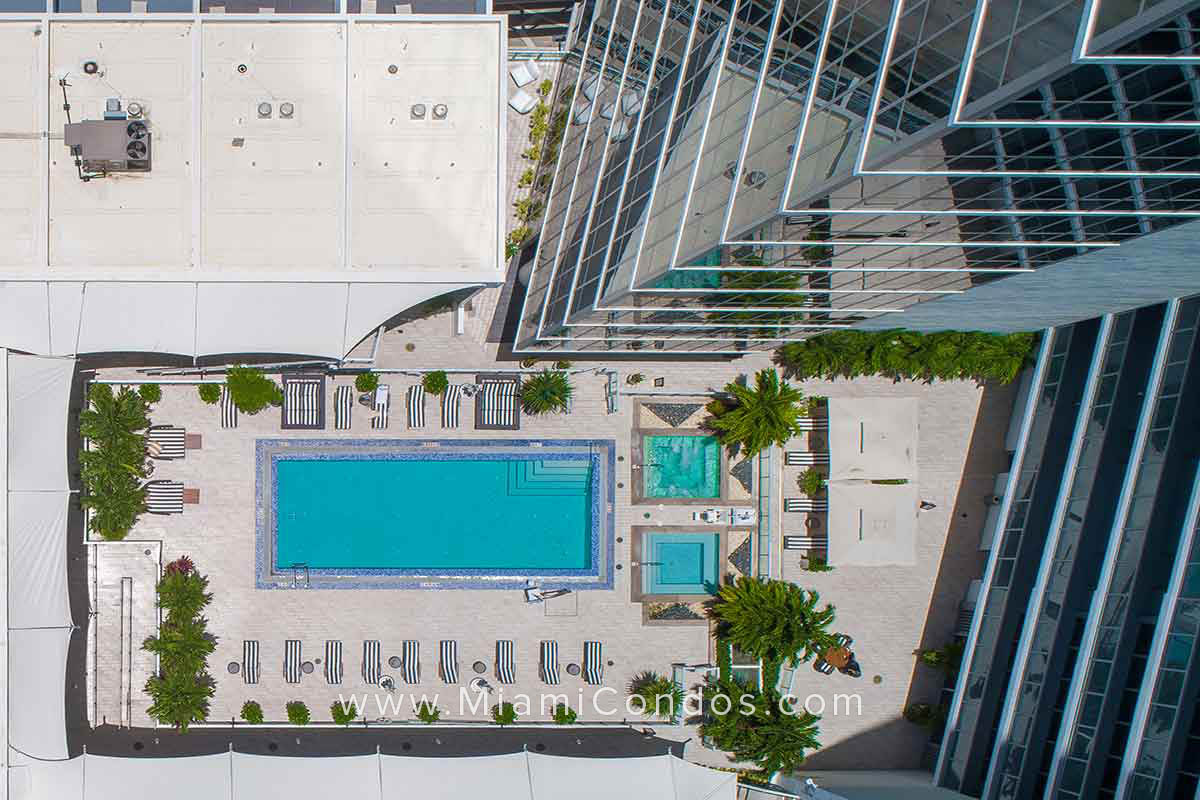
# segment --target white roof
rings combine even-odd
[[[903,484],[880,484],[867,481],[843,481],[828,483],[828,563],[835,566],[912,565],[916,563],[915,534],[919,500],[917,486],[911,482]]]
[[[63,15],[44,21],[0,20],[0,181],[0,346],[44,354],[132,351],[194,355],[259,352],[340,357],[381,322],[432,296],[467,287],[497,284],[503,280],[505,109],[506,28],[503,16],[449,15],[273,20],[206,14],[165,19],[100,21]],[[151,136],[151,171],[82,181],[62,140],[65,118],[59,81],[65,76],[72,121],[101,119],[108,98],[142,105]],[[99,64],[97,76],[83,73],[86,60]]]
[[[830,398],[829,403],[829,423],[830,481],[854,479],[906,479],[914,482],[917,476],[916,456],[918,427],[916,398]]]
[[[278,797],[294,800],[325,800],[338,797],[372,800],[403,797],[468,800],[486,796],[492,800],[532,800],[545,797],[620,798],[627,800],[736,800],[736,774],[687,763],[671,755],[637,758],[574,758],[525,753],[482,757],[438,759],[372,755],[348,757],[295,758],[227,753],[189,758],[120,758],[85,755],[67,761],[37,762],[14,755],[18,779],[13,781],[12,800],[105,800],[118,796],[127,800],[156,800],[166,795],[179,800],[213,800]]]

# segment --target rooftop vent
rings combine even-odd
[[[411,106],[410,112],[411,119],[424,119],[426,115],[426,105],[423,103],[416,103]]]
[[[443,120],[447,118],[448,113],[448,109],[447,105],[439,103],[434,105],[432,111],[434,120]]]

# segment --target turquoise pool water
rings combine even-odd
[[[276,501],[275,564],[282,568],[301,563],[312,569],[451,571],[458,574],[589,569],[593,560],[592,466],[590,460],[484,459],[280,459],[276,467]]]
[[[647,594],[690,595],[715,594],[719,583],[720,539],[719,534],[701,533],[647,533],[643,539],[643,591]]]
[[[644,496],[668,498],[720,498],[720,445],[714,436],[651,435],[643,439],[643,466]]]

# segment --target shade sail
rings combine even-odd
[[[196,286],[191,283],[88,283],[84,290],[78,338],[78,353],[111,352],[144,352],[191,355],[195,347]]]
[[[65,708],[66,664],[72,628],[52,628],[48,629],[18,629],[9,631],[8,685],[9,707],[9,742],[11,747],[34,758],[43,759],[64,759],[68,758]]]
[[[914,565],[916,561],[915,539],[918,496],[916,484],[881,484],[864,481],[830,482],[828,486],[828,564],[836,566]]]
[[[72,624],[67,583],[66,544],[70,492],[22,492],[9,492],[8,501],[8,603],[10,628],[37,628],[68,627]]]
[[[84,800],[112,800],[116,798],[170,798],[174,800],[205,800],[229,797],[231,781],[230,760],[227,754],[163,759],[142,759],[96,756],[87,756],[84,778]],[[281,791],[277,794],[267,791],[257,796],[264,798],[291,796]]]
[[[381,783],[379,759],[375,756],[312,758],[285,758],[249,755],[236,753],[232,755],[233,800],[258,800],[277,797],[289,800],[330,800],[334,798],[353,798],[357,800],[381,800]],[[390,796],[405,796],[420,797],[402,784],[397,784],[396,792]],[[207,798],[218,796],[214,791]]]
[[[8,357],[8,491],[39,490],[69,490],[67,464],[67,431],[70,391],[74,370],[74,360],[23,355],[10,353]]]
[[[0,347],[7,347],[34,353],[50,353],[48,306],[48,286],[43,282],[0,281]]]
[[[424,800],[529,800],[558,797],[633,800],[736,800],[736,775],[683,762],[672,756],[586,759],[521,753],[493,756],[443,759],[378,756],[292,758],[231,753],[189,758],[116,758],[85,755],[71,760],[23,765],[19,789],[15,787],[12,800],[162,800],[259,800],[276,797],[297,800],[420,798]]]
[[[531,800],[529,775],[526,756],[523,752],[505,755],[459,758],[403,758],[385,757],[382,761],[382,770],[385,787],[407,787],[407,796],[429,800],[454,800],[467,797],[494,798],[498,800]]]
[[[917,477],[916,457],[918,424],[917,417],[917,400],[913,398],[830,398],[829,403],[829,425],[830,481],[857,479],[906,479],[912,481]]]
[[[58,355],[105,352],[142,352],[192,356],[262,353],[339,359],[386,320],[439,295],[480,284],[469,283],[238,282],[67,281],[0,282],[0,346],[41,354]]]

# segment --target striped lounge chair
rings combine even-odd
[[[476,400],[476,428],[484,430],[520,430],[520,406],[518,394],[519,381],[514,377],[501,379],[485,379],[481,381],[481,387]]]
[[[798,429],[802,431],[809,431],[824,430],[828,428],[828,418],[801,417],[798,421]]]
[[[423,428],[425,423],[425,391],[423,385],[417,384],[408,388],[406,395],[407,415],[408,429]]]
[[[144,485],[146,509],[148,513],[165,515],[182,513],[184,504],[184,484],[181,482],[162,479],[149,481]]]
[[[558,665],[558,650],[556,641],[542,641],[540,648],[539,671],[541,680],[548,685],[558,685],[560,681]]]
[[[828,511],[828,501],[824,498],[784,498],[783,504],[785,512],[824,512]]]
[[[245,683],[249,685],[258,684],[259,680],[260,667],[259,654],[259,644],[257,640],[244,640],[243,645],[242,674]]]
[[[458,684],[458,663],[457,642],[453,640],[441,640],[439,648],[440,653],[439,666],[439,675],[446,684]]]
[[[446,429],[453,429],[459,427],[459,410],[462,386],[457,384],[453,384],[448,386],[442,397],[442,427]]]
[[[511,684],[515,683],[514,645],[512,640],[498,640],[496,644],[496,664],[495,671],[497,680],[502,684]]]
[[[283,381],[282,430],[320,430],[325,428],[324,386],[325,376],[318,374],[285,375]]]
[[[401,675],[406,684],[420,684],[419,642],[414,640],[405,640],[402,645],[401,668]]]
[[[327,640],[325,646],[325,657],[324,672],[328,685],[340,685],[342,681],[343,668],[342,653],[342,644],[340,640]]]
[[[335,430],[349,430],[351,426],[351,413],[353,405],[353,387],[349,385],[335,387],[334,396]]]
[[[585,681],[590,685],[598,685],[602,683],[604,666],[602,650],[602,643],[598,641],[586,641],[584,645],[583,664],[582,671]]]
[[[379,684],[382,678],[381,646],[379,640],[365,640],[363,644],[362,677],[365,683],[373,686]]]
[[[157,425],[149,428],[147,432],[148,450],[151,457],[160,460],[176,460],[186,458],[186,431],[182,427],[167,425]]]
[[[283,670],[285,681],[290,684],[298,684],[303,674],[301,665],[302,659],[301,643],[300,640],[285,640],[285,656]]]
[[[224,429],[230,429],[237,428],[238,424],[238,410],[232,399],[227,386],[222,385],[220,399],[221,427]]]
[[[825,452],[801,451],[789,451],[785,453],[785,465],[792,466],[803,466],[824,465],[829,464],[829,454]]]
[[[802,535],[791,536],[785,535],[783,538],[783,549],[788,550],[818,550],[826,548],[828,542],[827,537],[808,536]]]
[[[390,386],[386,384],[380,384],[375,390],[374,407],[375,415],[371,422],[371,428],[379,430],[386,429],[388,425],[388,418],[390,403]]]

